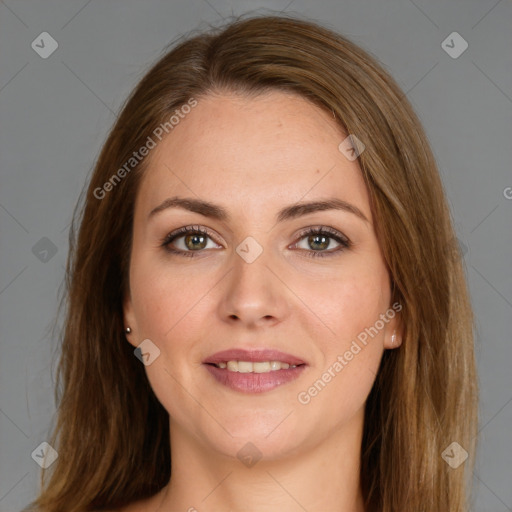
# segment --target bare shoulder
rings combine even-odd
[[[146,509],[136,508],[135,507],[135,503],[131,503],[131,504],[121,507],[120,508],[97,511],[92,511],[95,512],[141,512]]]
[[[163,497],[165,491],[165,487],[151,497],[138,500],[118,508],[98,511],[92,511],[95,512],[155,512],[159,507],[159,505]]]
[[[110,509],[106,511],[100,511],[103,512],[145,512],[147,509],[147,505],[145,508],[143,505],[143,501],[141,500],[142,501],[133,502],[129,504],[119,508],[114,509]]]
[[[102,510],[101,511],[97,510],[93,511],[94,512],[145,512],[147,508],[141,508],[142,501],[137,501],[139,502],[134,502],[119,508],[114,509]]]
[[[154,512],[158,507],[159,501],[162,497],[162,493],[160,492],[148,498],[135,501],[129,504],[122,507],[101,512]]]

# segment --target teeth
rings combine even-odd
[[[255,362],[253,363],[252,364],[254,373],[266,373],[271,371],[271,363],[269,362]]]
[[[254,362],[242,361],[229,361],[216,364],[217,368],[227,369],[228,371],[244,373],[267,373],[271,371],[276,371],[282,369],[295,368],[297,365],[289,365],[288,363],[277,361]]]
[[[238,372],[243,373],[249,373],[253,371],[253,363],[251,362],[239,361],[237,367],[238,365]]]

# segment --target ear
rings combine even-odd
[[[401,346],[403,339],[403,330],[401,314],[398,312],[396,312],[394,317],[387,323],[385,331],[384,342],[384,349],[395,349]]]
[[[137,335],[138,330],[130,294],[128,293],[123,301],[123,312],[124,330],[128,327],[132,330],[128,334],[125,330],[125,336],[128,342],[135,347],[139,346],[138,345],[135,340],[139,339],[138,333]]]

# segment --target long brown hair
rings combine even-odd
[[[57,418],[49,443],[60,453],[55,463],[41,474],[41,493],[31,506],[43,512],[73,512],[112,509],[152,495],[167,485],[170,476],[169,417],[153,393],[143,368],[124,335],[122,304],[129,285],[128,277],[134,205],[139,183],[149,158],[126,170],[134,150],[144,146],[160,124],[167,122],[175,110],[216,90],[251,95],[274,89],[295,92],[330,113],[346,134],[355,134],[366,146],[358,161],[369,192],[376,231],[393,284],[392,301],[402,304],[403,343],[399,349],[385,351],[377,378],[367,401],[361,458],[361,480],[367,511],[464,512],[468,507],[469,481],[474,462],[477,424],[477,391],[473,345],[473,318],[463,267],[440,177],[425,133],[404,93],[373,56],[334,31],[295,17],[267,16],[234,20],[226,26],[206,31],[178,43],[150,69],[128,99],[102,150],[80,207],[75,210],[67,269],[65,304],[66,312],[56,390]],[[469,453],[468,461],[452,469],[441,454],[454,441]],[[120,180],[111,178],[124,164],[126,172]]]

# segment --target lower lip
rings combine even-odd
[[[297,379],[305,368],[306,365],[297,366],[294,368],[282,369],[265,373],[244,373],[229,371],[210,364],[205,364],[206,368],[214,377],[220,383],[236,391],[247,393],[260,393],[272,390],[280,386]]]

